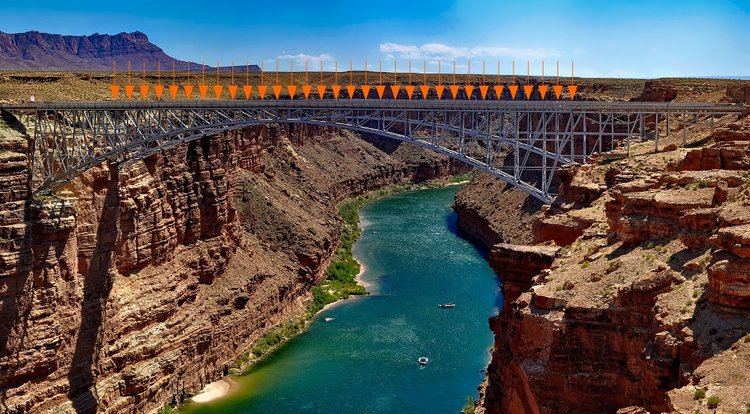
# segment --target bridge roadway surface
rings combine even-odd
[[[52,191],[99,163],[107,161],[123,166],[172,146],[235,129],[267,123],[291,123],[337,127],[403,141],[435,151],[487,172],[545,202],[551,202],[554,174],[559,166],[585,162],[590,154],[614,149],[625,143],[629,151],[630,141],[635,137],[641,141],[653,138],[656,151],[661,133],[660,120],[666,121],[666,130],[671,132],[670,119],[681,129],[685,143],[690,125],[707,124],[713,129],[715,117],[747,114],[747,107],[733,104],[587,101],[435,100],[351,99],[301,99],[293,100],[201,100],[65,102],[32,102],[17,104],[0,104],[0,110],[35,114],[33,156],[33,191]],[[508,153],[512,154],[511,161],[499,162]],[[529,178],[530,171],[540,175]]]

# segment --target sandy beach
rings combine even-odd
[[[470,182],[470,180],[462,180],[464,181],[452,182],[445,185],[446,187],[462,185],[466,184]]]
[[[366,269],[365,265],[358,261],[358,262],[360,266],[360,272],[356,275],[355,280],[358,284],[362,285],[368,292],[368,293],[372,293],[370,288],[372,287],[372,283],[366,281],[362,279],[363,274],[365,273]]]
[[[217,381],[207,384],[200,392],[191,398],[193,402],[200,403],[204,403],[212,401],[220,398],[224,396],[230,391],[231,385],[226,379],[222,379]]]
[[[365,266],[360,263],[360,271],[355,278],[356,282],[364,287],[368,294],[371,294],[370,288],[372,285],[372,283],[364,281],[361,276],[365,273]],[[326,305],[320,310],[318,314],[337,306],[342,304],[349,300],[362,297],[363,296],[356,296],[352,295],[347,299],[340,299],[334,302],[330,303]]]

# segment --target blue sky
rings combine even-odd
[[[125,2],[37,0],[33,1],[4,1],[0,6],[0,31],[13,32],[32,30],[65,34],[113,33],[140,30],[172,56],[185,60],[242,64],[266,62],[266,69],[273,69],[278,58],[282,70],[295,61],[295,70],[303,69],[305,60],[317,69],[321,59],[327,69],[337,60],[340,68],[347,68],[352,59],[356,68],[361,68],[367,59],[370,70],[377,70],[379,60],[391,72],[394,59],[404,71],[410,58],[415,71],[422,71],[423,61],[427,61],[431,72],[437,71],[437,60],[443,61],[443,72],[451,72],[455,58],[459,72],[467,72],[467,61],[471,61],[472,73],[481,72],[482,61],[487,61],[487,73],[495,73],[499,58],[503,73],[510,73],[512,59],[516,61],[516,74],[526,74],[526,62],[530,59],[532,73],[539,73],[542,59],[546,62],[546,75],[554,75],[556,61],[560,60],[562,76],[570,76],[570,61],[575,61],[576,75],[631,77],[750,75],[750,0],[676,1],[621,1],[545,0],[532,2],[491,0],[481,1],[314,1],[202,1],[184,0],[175,4],[136,0]]]

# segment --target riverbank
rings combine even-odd
[[[459,185],[466,182],[469,174],[465,174],[416,184],[412,183],[395,185],[366,193],[357,197],[348,199],[339,204],[339,216],[344,222],[338,248],[326,270],[326,278],[321,284],[310,289],[312,297],[303,313],[297,317],[281,322],[264,336],[257,340],[251,349],[244,353],[230,370],[230,375],[245,375],[252,371],[255,366],[295,337],[305,331],[310,323],[319,313],[351,298],[368,295],[372,284],[363,280],[362,276],[366,269],[353,255],[353,247],[361,235],[362,231],[358,209],[365,205],[389,196],[409,191]],[[205,401],[213,401],[231,394],[231,387],[220,395],[213,394],[214,398]],[[190,398],[194,402],[200,403],[204,402]]]
[[[200,403],[206,403],[220,398],[226,395],[229,391],[231,387],[231,383],[225,379],[222,379],[217,381],[207,384],[199,393],[191,398],[193,402]]]
[[[225,398],[206,404],[191,404],[184,408],[188,414],[208,414],[216,412],[242,412],[248,414],[278,413],[359,412],[401,413],[459,412],[467,395],[476,396],[476,387],[483,379],[482,370],[488,365],[492,334],[485,328],[487,318],[497,310],[498,283],[482,253],[455,232],[455,214],[451,207],[457,186],[401,193],[369,204],[361,209],[362,234],[354,249],[355,257],[368,268],[362,278],[372,283],[372,295],[337,302],[310,323],[303,333],[271,353],[255,366],[249,375],[230,378],[237,383]],[[430,365],[422,369],[417,362],[419,356],[429,356]],[[455,309],[439,309],[437,303],[456,303]]]
[[[353,255],[353,247],[361,235],[362,229],[358,210],[365,205],[389,196],[409,191],[457,185],[468,181],[469,173],[444,179],[433,180],[422,183],[412,183],[395,185],[372,191],[351,199],[346,200],[339,205],[339,216],[344,221],[339,246],[325,272],[326,278],[321,284],[311,289],[312,299],[304,313],[300,318],[283,323],[260,339],[250,352],[253,357],[243,355],[241,368],[238,366],[240,375],[247,374],[255,364],[297,335],[304,331],[309,322],[319,313],[331,305],[351,298],[368,294],[368,284],[362,280],[361,276],[364,272],[364,267]]]

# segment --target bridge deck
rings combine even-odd
[[[324,109],[352,109],[375,110],[382,109],[405,110],[477,110],[539,112],[607,112],[630,113],[649,112],[739,114],[750,110],[747,106],[728,104],[670,102],[666,103],[645,102],[593,101],[517,101],[445,100],[394,100],[352,99],[326,100],[311,99],[307,100],[283,100],[268,99],[264,100],[235,100],[133,101],[65,102],[40,102],[16,104],[0,104],[0,110],[12,111],[41,110],[122,110],[145,109],[252,109],[275,108]]]

